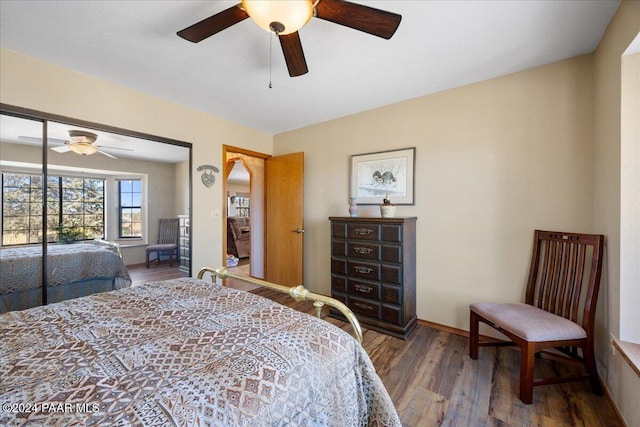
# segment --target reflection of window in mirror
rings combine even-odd
[[[142,179],[128,179],[126,180],[120,180],[118,184],[119,204],[118,202],[119,214],[119,238],[141,238],[143,225],[142,218]]]

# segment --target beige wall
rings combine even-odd
[[[200,163],[213,164],[221,168],[222,144],[231,144],[264,153],[272,153],[272,136],[239,125],[207,114],[66,69],[5,49],[0,49],[0,102],[8,104],[168,138],[192,143],[194,164],[192,172],[193,186],[193,264],[194,274],[203,266],[221,266],[223,261],[222,242],[222,215],[224,203],[219,176],[214,187],[206,188],[200,181],[200,174],[194,170]],[[219,215],[214,219],[216,210]]]
[[[189,215],[189,160],[185,160],[175,165],[175,178],[176,176],[175,185],[175,209],[176,215]]]
[[[601,305],[604,310],[599,310],[597,322],[598,329],[597,344],[600,360],[604,359],[604,372],[600,371],[618,407],[629,426],[640,425],[640,407],[637,403],[637,396],[640,396],[640,380],[622,359],[620,355],[608,352],[610,336],[620,337],[621,299],[621,240],[620,236],[622,212],[621,207],[621,129],[622,121],[621,106],[622,102],[621,89],[621,65],[623,53],[640,30],[640,1],[623,1],[609,25],[594,55],[594,141],[595,145],[594,190],[594,228],[607,235],[607,254],[603,283]],[[635,296],[638,292],[638,278],[635,279]]]
[[[468,329],[468,304],[480,300],[519,301],[523,296],[534,228],[592,232],[593,181],[592,56],[577,58],[385,107],[375,110],[275,136],[274,149],[276,154],[305,151],[305,284],[315,290],[328,294],[330,287],[330,248],[328,215],[348,215],[349,155],[416,146],[416,206],[397,206],[397,216],[417,216],[417,313],[419,318],[463,329]],[[379,216],[378,207],[360,206],[360,216]]]
[[[248,183],[234,183],[228,182],[227,185],[227,192],[228,192],[230,196],[234,196],[238,194],[238,193],[245,194],[249,194],[250,192],[250,187]],[[232,216],[234,215],[229,215]]]
[[[640,52],[622,57],[621,162],[621,278],[621,300],[620,314],[621,322],[620,339],[640,344],[640,294],[639,290],[640,278]],[[636,38],[640,39],[640,32]]]

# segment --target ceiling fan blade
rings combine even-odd
[[[287,35],[278,35],[285,59],[290,76],[294,77],[306,74],[308,70],[304,54],[298,32],[295,32]]]
[[[18,140],[28,142],[36,143],[40,143],[42,142],[42,138],[38,137],[20,136],[18,136]],[[49,144],[53,143],[54,144],[63,144],[67,141],[66,140],[53,138],[48,138],[47,140]]]
[[[67,146],[65,143],[65,145],[53,147],[51,147],[51,151],[52,150],[59,153],[65,153],[71,151],[71,149],[68,144]]]
[[[320,0],[316,6],[316,17],[371,34],[382,38],[389,39],[393,36],[399,25],[402,17],[397,14],[363,5],[341,0]]]
[[[238,4],[177,32],[177,35],[191,42],[196,43],[201,41],[215,34],[240,22],[249,17],[249,16],[244,10],[240,8],[241,4]]]
[[[96,151],[101,154],[114,159],[117,159],[117,157],[113,155],[99,149]]]
[[[127,148],[116,147],[100,145],[96,145],[96,147],[101,148],[103,148],[115,150],[130,151],[134,151],[133,149]]]

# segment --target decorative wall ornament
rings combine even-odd
[[[204,171],[201,177],[203,184],[207,187],[211,187],[215,182],[215,177],[214,172],[217,173],[219,172],[219,168],[215,166],[211,165],[202,165],[197,168],[197,171]]]

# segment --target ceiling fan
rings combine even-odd
[[[261,27],[276,34],[280,41],[290,77],[304,75],[308,70],[298,31],[309,21],[312,16],[387,39],[391,38],[400,24],[401,15],[342,0],[242,0],[242,2],[186,28],[176,33],[181,37],[195,43],[199,42],[250,17]]]
[[[84,156],[93,154],[97,152],[113,159],[118,159],[115,156],[100,149],[103,148],[129,151],[133,151],[132,149],[102,146],[94,144],[98,137],[98,135],[94,133],[82,130],[69,130],[70,139],[64,140],[53,138],[48,138],[48,143],[62,145],[51,147],[51,149],[59,153],[63,153],[71,151]],[[41,138],[23,136],[19,136],[18,139],[26,141],[37,142],[41,142]]]

